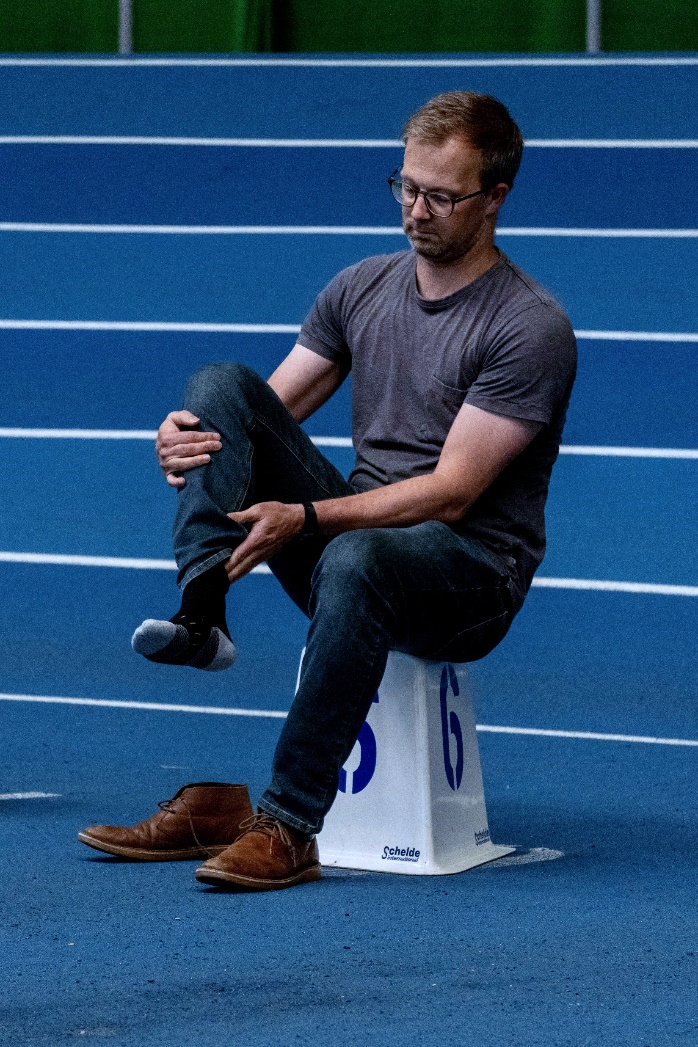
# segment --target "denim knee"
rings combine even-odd
[[[390,578],[389,541],[383,529],[368,529],[344,532],[333,539],[324,550],[313,573],[311,596],[311,611],[320,596],[336,595],[346,606],[353,600],[360,600],[362,594],[373,592],[382,602],[390,599],[392,583]]]
[[[240,394],[246,395],[252,390],[266,383],[256,372],[244,364],[233,362],[219,362],[205,365],[195,371],[188,382],[185,398],[185,403],[200,403],[205,404],[216,400],[222,392],[227,402],[235,401]]]

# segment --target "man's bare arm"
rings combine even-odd
[[[303,421],[322,405],[342,383],[340,367],[297,343],[269,380],[269,384],[298,422]],[[181,473],[208,463],[212,454],[220,450],[222,446],[219,434],[190,429],[200,421],[189,411],[176,411],[169,414],[158,430],[156,452],[160,466],[169,485],[176,488],[185,487],[186,480]]]
[[[321,532],[332,536],[345,530],[381,526],[405,526],[431,520],[450,523],[459,520],[498,476],[529,444],[541,427],[540,423],[525,421],[494,414],[466,404],[460,410],[451,428],[434,472],[425,476],[413,478],[357,495],[317,503],[316,508]]]
[[[541,428],[540,423],[499,416],[467,404],[460,410],[449,433],[436,468],[431,474],[402,481],[360,494],[315,503],[321,534],[335,535],[348,530],[376,527],[413,525],[429,520],[453,522],[461,518],[496,478],[526,447]],[[228,576],[233,582],[278,550],[304,526],[303,506],[273,502],[259,504],[241,513],[230,514],[233,519],[251,528],[248,536],[235,551],[227,564]]]
[[[269,378],[268,383],[280,398],[295,420],[300,423],[305,420],[327,401],[340,385],[343,379],[339,365],[320,356],[298,343]]]

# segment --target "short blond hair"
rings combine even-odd
[[[413,140],[441,144],[451,137],[461,137],[482,154],[482,188],[487,191],[500,183],[512,186],[521,161],[523,142],[521,132],[504,105],[492,96],[465,91],[450,91],[438,95],[427,102],[407,120],[402,133],[403,141]]]

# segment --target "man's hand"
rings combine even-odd
[[[225,564],[228,579],[232,583],[249,573],[254,567],[265,561],[302,530],[305,520],[305,513],[302,505],[276,502],[257,503],[245,511],[229,513],[229,518],[249,528],[249,533]]]
[[[186,485],[186,479],[178,474],[208,463],[212,452],[220,450],[222,446],[220,436],[215,433],[205,433],[185,428],[198,424],[199,419],[189,411],[184,410],[170,413],[159,428],[155,446],[159,464],[169,485],[179,489]]]

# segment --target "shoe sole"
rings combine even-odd
[[[77,837],[79,841],[99,851],[115,856],[128,858],[141,861],[168,861],[200,859],[220,855],[233,841],[219,845],[211,845],[204,848],[192,848],[166,851],[162,850],[147,850],[120,846],[106,843],[84,832],[80,832]]]
[[[215,887],[230,886],[253,891],[268,891],[281,889],[321,879],[321,867],[319,863],[302,870],[291,877],[280,880],[273,880],[249,877],[240,874],[230,873],[221,870],[200,868],[196,870],[195,876],[198,881]]]

